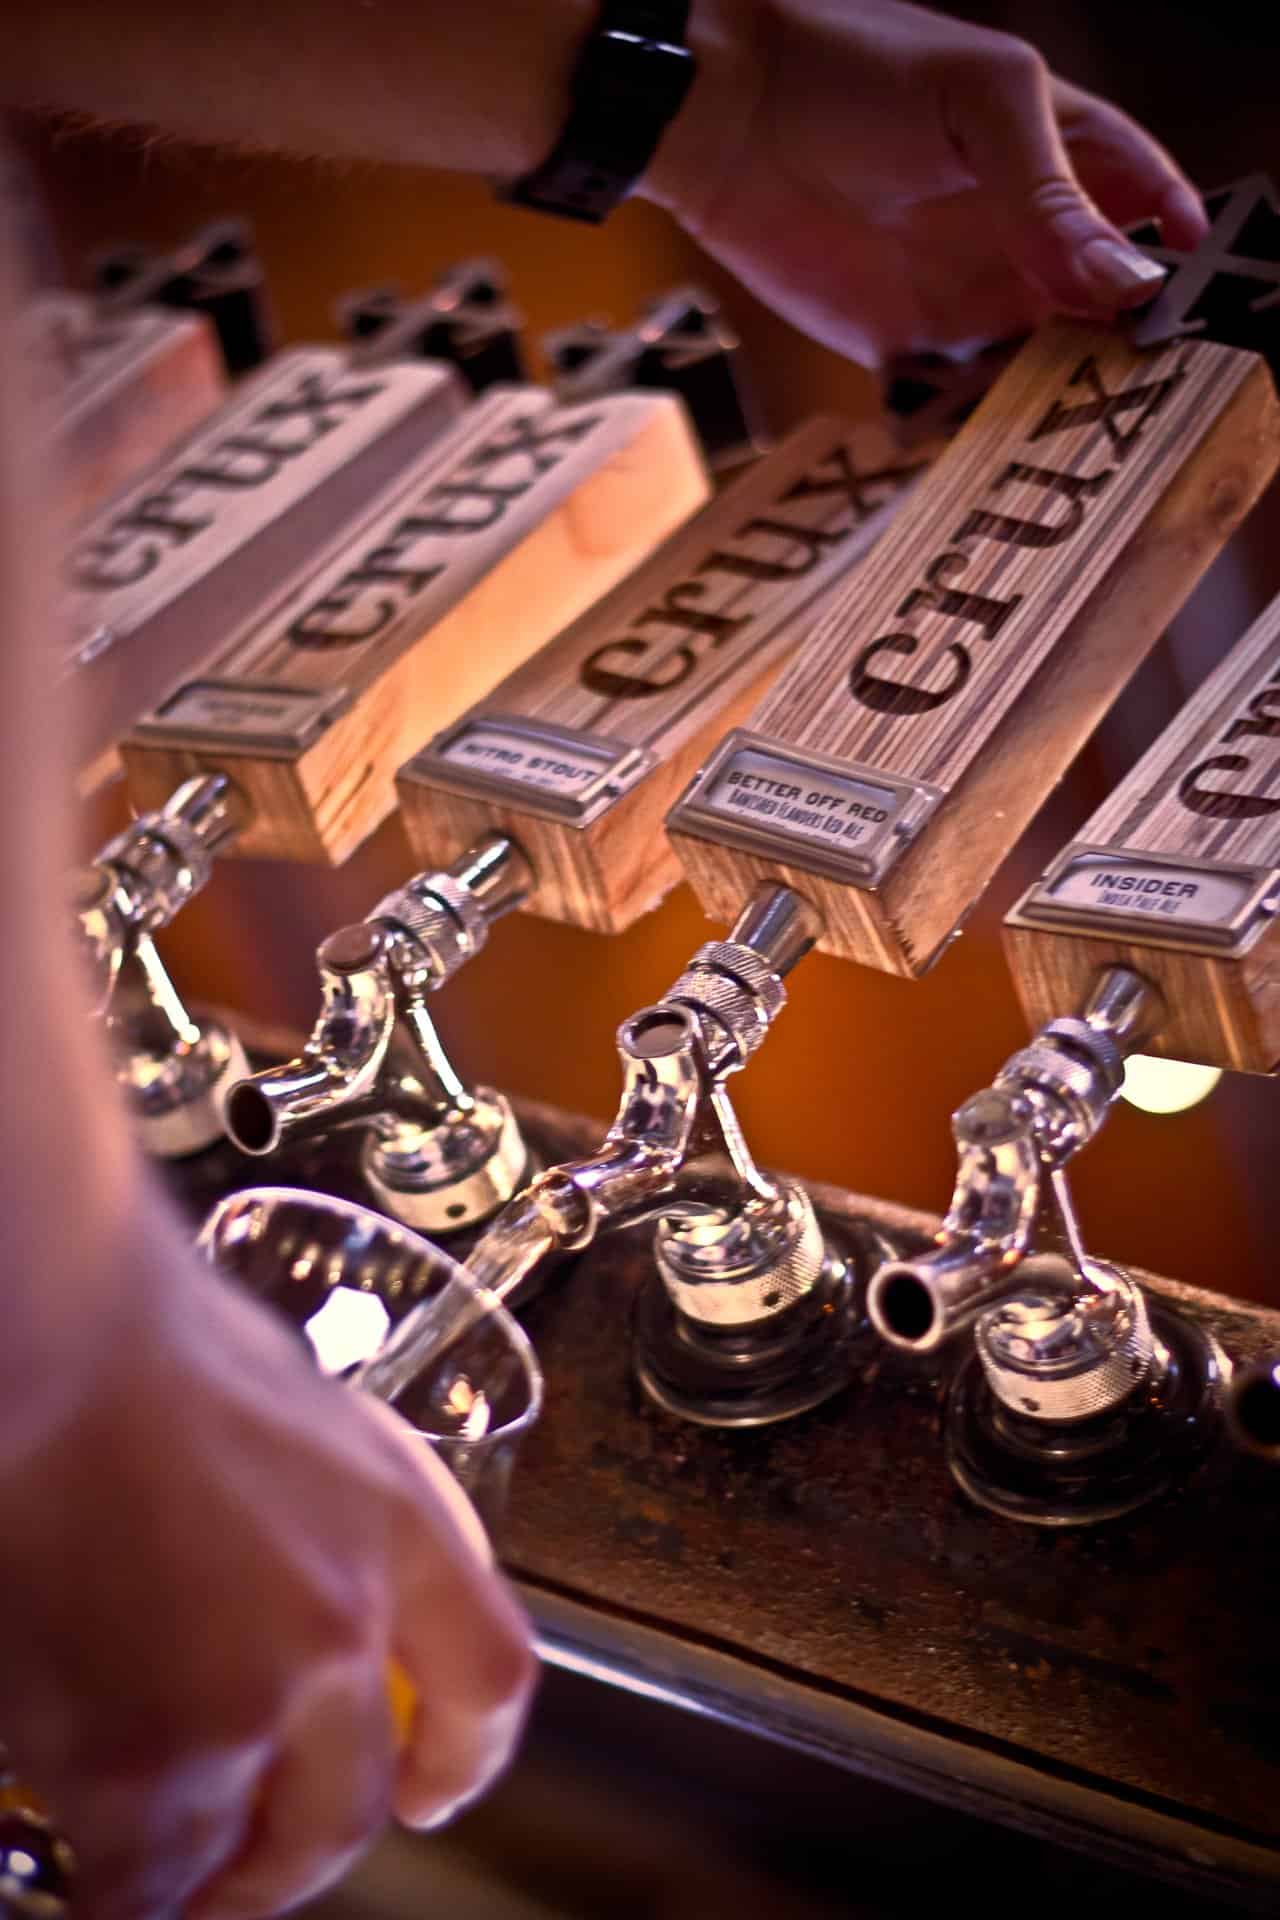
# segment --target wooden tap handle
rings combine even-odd
[[[1147,1051],[1208,1064],[1266,1073],[1280,1066],[1280,604],[1277,598],[1219,665],[1136,766],[1018,903],[1006,920],[1006,952],[1020,998],[1032,1026],[1076,1007],[1108,964],[1131,966],[1161,988],[1167,1013]]]
[[[1064,321],[1045,326],[1017,353],[988,396],[931,469],[866,564],[829,605],[809,643],[672,811],[668,824],[686,871],[708,914],[726,921],[762,879],[789,884],[812,900],[826,920],[825,951],[903,975],[920,975],[939,956],[1054,785],[1280,462],[1280,410],[1264,360],[1196,338],[1140,350],[1124,336]]]

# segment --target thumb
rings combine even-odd
[[[947,126],[953,143],[978,184],[1004,208],[1010,263],[1063,309],[1110,314],[1151,300],[1165,278],[1164,269],[1147,258],[1101,212],[1079,183],[1057,124],[1049,71],[1033,49],[1013,40],[976,70],[971,66],[948,103]]]

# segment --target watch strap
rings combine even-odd
[[[572,78],[570,115],[554,148],[542,163],[499,193],[511,203],[599,225],[645,173],[668,124],[685,100],[696,73],[696,58],[683,41],[691,8],[686,0],[605,0],[595,29],[580,53]]]

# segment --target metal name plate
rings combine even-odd
[[[191,750],[210,747],[290,760],[310,747],[352,703],[352,695],[343,686],[318,692],[263,682],[207,679],[187,682],[150,716],[134,727],[132,738],[150,746]]]
[[[1150,943],[1183,945],[1215,951],[1244,949],[1280,911],[1280,870],[1243,866],[1222,866],[1183,857],[1118,853],[1113,849],[1076,846],[1070,849],[1024,899],[1020,911],[1026,918],[1094,934],[1123,928]]]
[[[499,714],[487,714],[464,720],[441,734],[407,764],[402,776],[513,806],[536,816],[581,828],[592,824],[654,769],[657,761],[652,753],[595,733]]]
[[[881,884],[896,857],[934,811],[942,798],[939,788],[891,776],[857,763],[810,753],[789,753],[739,728],[728,735],[669,815],[669,825],[745,851],[783,860],[842,883],[867,888]]]

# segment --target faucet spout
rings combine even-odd
[[[996,1086],[967,1101],[952,1119],[959,1161],[955,1191],[935,1249],[911,1261],[885,1263],[874,1276],[868,1291],[868,1313],[877,1331],[892,1346],[916,1352],[933,1352],[1007,1288],[1010,1275],[1028,1251],[1041,1193],[1041,1169],[1033,1109],[1024,1096]]]
[[[278,1150],[286,1141],[304,1138],[369,1117],[379,1107],[379,1080],[389,1053],[396,1015],[394,987],[385,964],[390,939],[375,928],[363,925],[334,935],[320,950],[322,1008],[311,1035],[299,1058],[245,1079],[230,1090],[225,1108],[230,1139],[244,1152],[262,1157]]]

